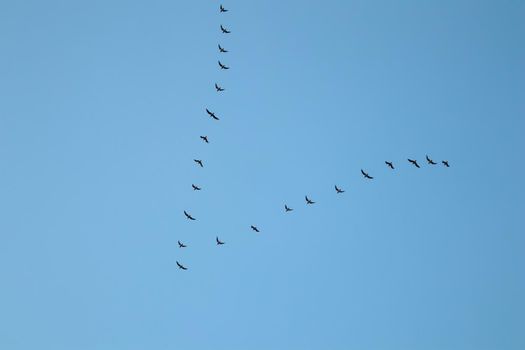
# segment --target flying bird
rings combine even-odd
[[[192,217],[192,216],[185,211],[184,212],[184,213],[187,219],[192,220],[196,220],[196,219]]]
[[[417,160],[407,159],[408,161],[418,168],[420,168],[419,163],[418,165]]]
[[[449,167],[449,165],[448,161],[444,160],[442,162],[444,166]]]
[[[208,115],[212,118],[216,120],[218,120],[220,119],[216,116],[214,112],[212,112],[206,108],[206,111]]]
[[[201,188],[193,184],[192,185],[193,190],[200,191],[201,189]]]
[[[183,248],[188,247],[179,241],[178,242],[179,248]]]
[[[177,260],[176,263],[179,268],[179,269],[186,270],[187,270],[187,268],[181,264],[180,264]]]
[[[226,244],[224,242],[220,241],[218,237],[216,237],[216,243],[217,245],[221,245]]]
[[[309,204],[314,204],[315,202],[311,200],[306,196],[305,197],[306,203]]]
[[[200,136],[200,137],[204,142],[209,143],[207,136]]]
[[[218,63],[221,69],[225,69],[225,70],[229,69],[229,67],[223,64],[219,61],[218,62]]]
[[[222,45],[218,44],[218,46],[220,53],[226,53],[229,51],[227,50],[220,46]]]
[[[260,232],[258,228],[255,226],[251,225],[251,229],[258,233]]]
[[[220,11],[221,13],[228,12],[228,10],[224,8],[222,4],[220,6]]]
[[[222,25],[221,23],[220,28],[222,32],[223,33],[227,34],[231,33],[231,32],[222,26]]]
[[[335,185],[335,187],[336,193],[340,194],[345,192],[345,191],[337,187],[337,185]]]
[[[436,163],[426,155],[426,159],[428,163],[429,164],[434,165],[438,164]]]
[[[194,163],[195,162],[199,165],[201,166],[199,167],[203,167],[203,165],[202,160],[194,159]]]
[[[225,89],[217,85],[219,84],[215,83],[215,87],[217,92],[221,92],[225,90]]]
[[[385,164],[392,169],[394,169],[393,163],[391,162],[385,161]]]
[[[361,172],[364,177],[368,179],[373,179],[373,177],[369,176],[369,174],[365,172],[361,169]]]
[[[288,212],[293,211],[293,209],[289,207],[285,204],[285,211]]]

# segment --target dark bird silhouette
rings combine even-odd
[[[385,161],[385,164],[392,169],[394,169],[393,163],[391,162]]]
[[[225,89],[217,85],[219,84],[215,83],[215,87],[217,92],[221,92],[225,90]]]
[[[373,179],[373,177],[371,176],[369,176],[369,174],[365,172],[361,169],[361,172],[363,176],[367,179]]]
[[[285,212],[289,212],[294,210],[293,209],[289,207],[285,204]]]
[[[229,67],[223,64],[219,61],[218,62],[218,63],[221,69],[225,69],[225,70],[229,69]]]
[[[226,244],[224,242],[220,241],[218,237],[216,237],[216,243],[217,245],[221,245]]]
[[[309,204],[315,204],[315,202],[311,200],[306,196],[305,197],[306,203]]]
[[[335,187],[336,193],[340,194],[345,192],[345,191],[337,187],[337,185],[335,185]]]
[[[192,220],[196,220],[196,219],[192,217],[192,216],[185,211],[184,212],[184,213],[187,219]]]
[[[183,248],[188,247],[179,241],[178,242],[179,248]]]
[[[195,162],[199,165],[201,166],[199,167],[203,167],[203,165],[202,160],[194,159],[194,163]]]
[[[449,167],[449,165],[448,161],[444,160],[442,162],[444,166]]]
[[[227,50],[220,46],[222,45],[218,44],[218,46],[220,53],[226,53],[229,51]]]
[[[176,263],[179,268],[179,269],[186,270],[187,270],[187,268],[181,264],[180,264],[177,260]]]
[[[192,185],[193,190],[200,191],[201,189],[201,188],[193,184]]]
[[[436,163],[431,159],[430,159],[428,155],[426,155],[426,159],[428,163],[429,164],[434,165],[438,164]]]
[[[227,34],[231,33],[231,32],[222,26],[222,25],[221,23],[220,28],[222,32],[223,33]]]
[[[255,226],[251,225],[251,229],[258,233],[260,232],[258,228]]]
[[[209,143],[207,136],[200,136],[200,137],[204,142]]]
[[[206,108],[206,111],[208,115],[212,118],[216,120],[218,120],[220,119],[216,116],[214,112],[212,112]]]
[[[228,10],[224,8],[222,4],[220,6],[220,11],[221,13],[228,12]]]
[[[420,167],[416,160],[408,159],[407,159],[408,161],[418,168],[420,168]]]

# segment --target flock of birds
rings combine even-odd
[[[205,110],[209,117],[217,121],[219,120],[215,113],[206,108]],[[361,173],[366,180],[372,180],[375,178],[361,168]],[[195,221],[197,219],[185,210],[184,211],[185,218],[191,221]],[[408,158],[407,161],[417,168],[421,168],[417,160]],[[427,155],[425,157],[428,165],[434,166],[438,164]],[[221,70],[227,70],[231,68],[224,64],[218,59],[218,65]],[[214,87],[219,94],[226,90],[215,82]],[[336,194],[342,194],[346,191],[336,185],[334,186]],[[392,161],[385,161],[386,166],[392,170],[396,169]],[[312,205],[316,203],[306,195],[305,197],[306,205]],[[225,242],[220,240],[218,236],[216,236],[215,241],[217,246],[225,245]],[[230,34],[231,32],[221,24],[220,29],[223,34]],[[194,159],[195,164],[200,167],[204,167],[203,161],[200,159]],[[227,53],[228,51],[219,44],[218,45],[219,54]],[[176,260],[177,267],[182,270],[187,270],[188,268]],[[285,204],[284,209],[285,213],[292,212],[294,209]],[[257,226],[251,224],[250,228],[258,234],[260,231]],[[200,191],[203,189],[195,184],[191,184],[194,191]],[[200,139],[207,144],[209,143],[208,136],[200,136]],[[179,240],[178,243],[179,248],[187,248],[187,245]],[[220,13],[225,13],[229,10],[220,5],[219,9]],[[448,168],[450,166],[447,160],[441,160],[442,165]]]

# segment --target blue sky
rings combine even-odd
[[[524,187],[525,75],[525,3],[518,1],[227,1],[230,12],[220,15],[216,1],[6,1],[0,1],[0,279],[0,348],[7,349],[434,349],[525,349],[525,222]],[[425,165],[425,153],[437,161],[448,159],[451,167]],[[206,116],[204,108],[215,111],[222,120],[215,122]],[[375,177],[372,182],[361,178],[361,167]],[[415,157],[423,167],[415,169],[405,159]],[[197,222],[185,221],[183,209],[195,215]],[[306,193],[318,203],[307,207],[303,201]],[[214,92],[215,81],[227,89],[222,95]],[[176,259],[190,268],[187,272],[176,269]],[[196,168],[193,158],[204,159],[205,168]],[[219,71],[218,57],[232,69]],[[217,234],[227,243],[222,247],[214,245]],[[220,23],[233,32],[229,35],[220,34]],[[395,172],[385,167],[384,160],[394,161]],[[218,42],[231,52],[218,55]],[[211,144],[203,144],[198,135],[208,135]],[[192,182],[203,187],[201,192],[191,191]],[[336,196],[335,183],[347,191]],[[250,230],[252,223],[261,229],[260,235]],[[284,203],[296,209],[285,215]],[[177,239],[189,246],[178,250]]]

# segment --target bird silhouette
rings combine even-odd
[[[434,165],[438,164],[435,162],[431,159],[430,159],[428,155],[426,155],[426,159],[428,163],[429,164]]]
[[[200,191],[201,189],[201,188],[193,184],[192,185],[193,190]]]
[[[179,248],[183,248],[188,247],[179,241],[178,242]]]
[[[293,211],[293,208],[288,207],[285,203],[285,212],[288,212]]]
[[[310,204],[315,204],[315,202],[311,200],[306,196],[305,197],[306,203],[312,205]]]
[[[221,245],[225,244],[225,243],[219,240],[218,235],[216,238],[216,243],[217,245]]]
[[[258,233],[260,232],[258,228],[255,226],[251,225],[251,229]]]
[[[363,176],[367,179],[373,179],[373,177],[369,175],[369,174],[365,172],[361,169],[361,172]]]
[[[179,268],[179,269],[186,270],[187,270],[187,268],[181,264],[180,264],[177,260],[176,263]]]
[[[200,137],[205,143],[209,143],[208,138],[207,136],[200,136]]]
[[[219,61],[218,62],[218,63],[221,69],[225,69],[225,70],[229,69],[229,67],[223,64]]]
[[[417,160],[407,159],[408,161],[418,168],[420,168],[419,163],[418,165]]]
[[[345,191],[337,187],[337,185],[335,185],[335,187],[336,193],[340,194],[345,192]]]
[[[444,160],[442,162],[444,166],[449,167],[449,165],[448,161]]]
[[[222,32],[223,33],[227,34],[231,33],[231,32],[222,26],[222,25],[221,23],[220,28]]]
[[[217,85],[219,84],[215,83],[215,87],[217,92],[221,92],[225,90],[225,89]]]
[[[220,7],[220,11],[221,13],[228,12],[228,9],[225,9],[221,3]]]
[[[203,165],[202,160],[194,159],[194,162],[198,164],[199,165],[201,166],[199,167],[203,167]]]
[[[208,115],[212,118],[216,120],[220,120],[219,119],[215,114],[215,113],[210,111],[210,110],[206,108],[206,111]]]
[[[394,169],[393,163],[388,161],[385,161],[385,164],[392,169]]]
[[[187,219],[192,220],[197,220],[185,211],[184,212],[184,213]]]
[[[226,53],[229,51],[227,50],[220,46],[222,45],[218,44],[218,46],[220,53]]]

